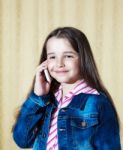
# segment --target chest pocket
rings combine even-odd
[[[86,129],[94,126],[98,124],[98,114],[94,113],[96,114],[92,113],[94,114],[83,114],[83,116],[82,117],[78,116],[80,117],[71,117],[71,122],[70,120],[71,126],[82,129]]]

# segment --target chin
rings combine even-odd
[[[72,79],[56,79],[59,83],[63,83],[72,84],[75,82],[77,82]]]
[[[56,80],[61,83],[66,83],[70,81],[67,79],[60,79],[62,78],[58,79],[58,77]]]

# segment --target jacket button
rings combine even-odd
[[[81,124],[82,127],[86,127],[87,125],[88,124],[84,121],[82,121]]]
[[[59,131],[65,131],[65,129],[61,128],[60,127]]]
[[[33,131],[33,134],[36,134],[38,130],[37,126]]]
[[[66,112],[66,109],[61,109],[61,112]]]
[[[45,138],[46,136],[46,134],[42,132],[42,137]]]
[[[50,101],[46,102],[46,105],[49,105],[50,103]]]

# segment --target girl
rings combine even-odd
[[[28,97],[22,106],[18,117],[13,130],[13,137],[18,146],[22,148],[32,148],[35,150],[104,150],[121,150],[120,141],[118,119],[115,107],[114,107],[111,96],[103,85],[100,79],[90,46],[88,41],[85,35],[79,30],[75,28],[71,27],[65,27],[61,28],[58,28],[51,32],[46,39],[43,47],[42,54],[40,60],[39,65],[36,70],[36,74],[34,79],[34,83]]]

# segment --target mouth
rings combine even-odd
[[[55,73],[60,74],[64,74],[68,72],[69,71],[64,70],[62,71],[55,71]]]

